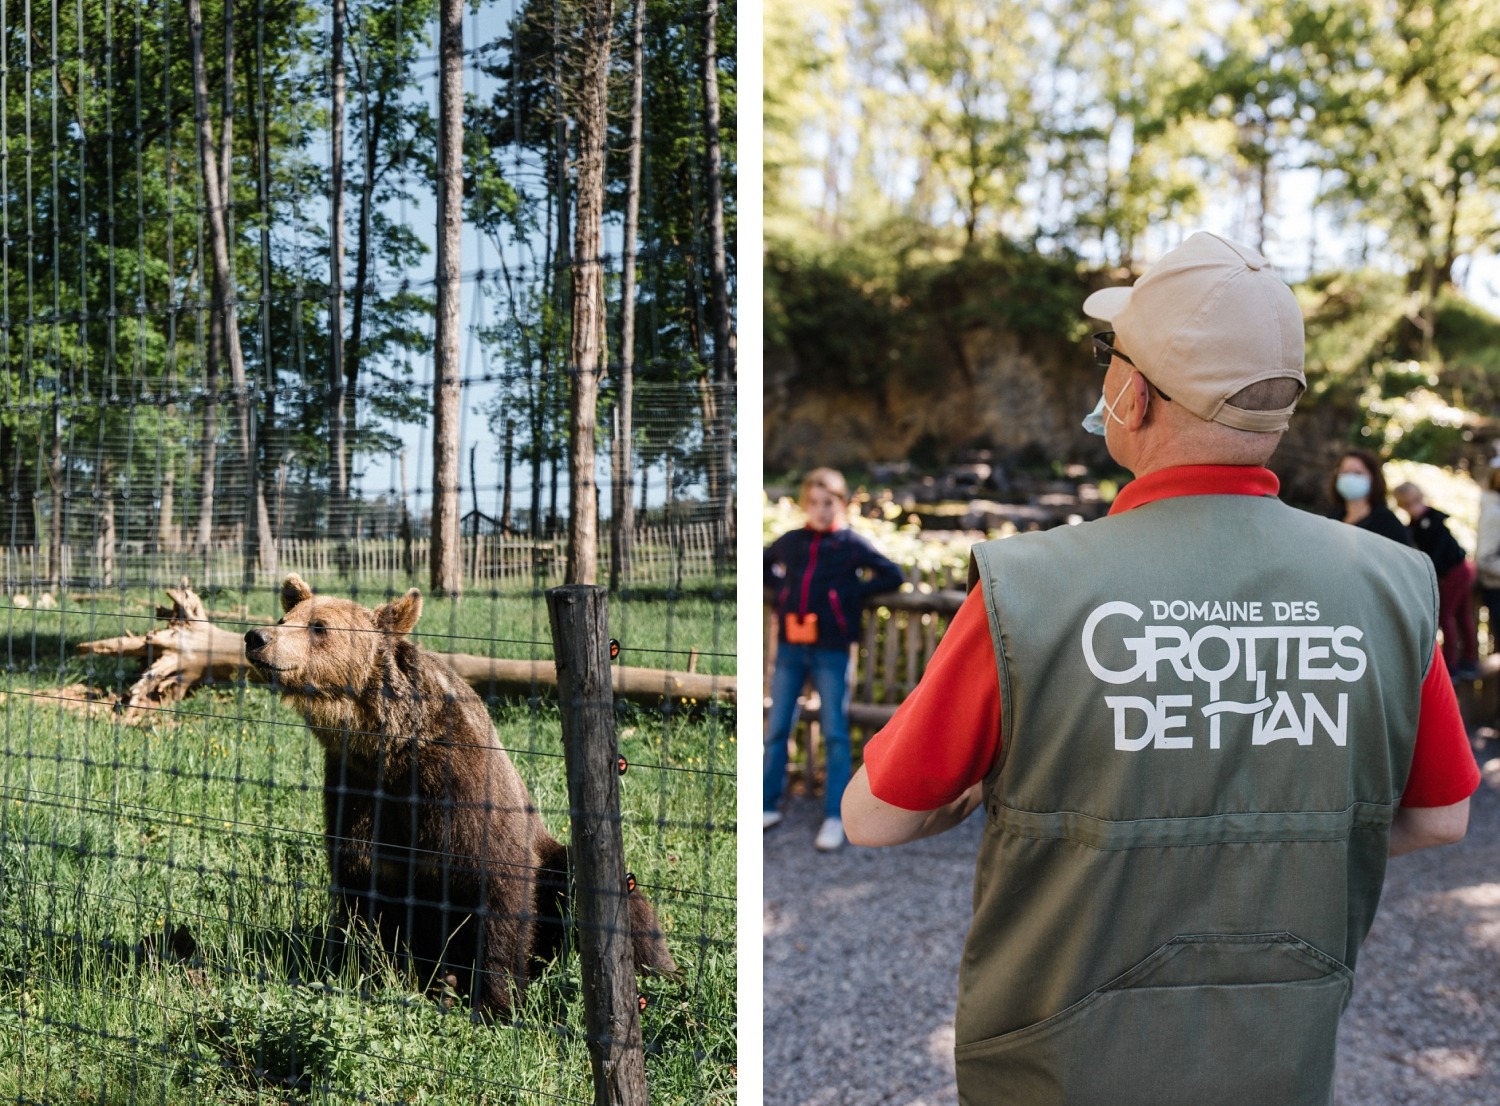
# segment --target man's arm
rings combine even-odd
[[[983,598],[977,590],[965,599],[937,646],[921,678],[884,728],[864,744],[864,763],[844,792],[842,813],[847,837],[856,844],[894,844],[937,833],[957,824],[982,801],[982,785],[998,753],[1001,722],[1000,688]]]
[[[1459,841],[1466,834],[1470,797],[1480,784],[1480,775],[1441,652],[1434,644],[1433,656],[1422,687],[1418,729],[1411,768],[1391,829],[1388,855],[1395,856]]]
[[[1470,800],[1466,798],[1457,803],[1439,807],[1399,807],[1391,827],[1389,842],[1389,856],[1395,857],[1428,848],[1456,843],[1466,835]]]
[[[865,769],[862,765],[844,792],[842,803],[842,819],[846,836],[852,844],[867,846],[897,845],[941,833],[961,823],[982,801],[982,781],[971,786],[956,800],[933,810],[911,811],[883,801],[872,794]]]

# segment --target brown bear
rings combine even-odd
[[[303,716],[325,751],[324,818],[333,897],[342,924],[362,920],[394,956],[407,958],[424,983],[456,986],[485,1017],[506,1016],[525,989],[531,960],[547,960],[560,949],[568,910],[568,849],[547,831],[516,768],[501,745],[482,700],[446,662],[406,638],[419,619],[423,602],[417,589],[372,610],[347,599],[318,596],[294,573],[281,586],[282,620],[245,634],[246,655],[256,679],[273,684]],[[650,902],[632,888],[628,896],[636,970],[677,975]]]

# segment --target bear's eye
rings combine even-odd
[[[326,633],[327,627],[325,623],[321,621],[315,621],[309,624],[309,629],[314,637],[321,637]]]

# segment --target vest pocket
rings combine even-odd
[[[1045,1021],[987,1040],[959,1045],[955,1051],[960,1099],[964,1106],[1005,1103],[1029,1106],[1240,1106],[1328,1106],[1332,1101],[1337,1024],[1353,988],[1350,969],[1289,933],[1245,935],[1194,935],[1175,938],[1118,978]]]

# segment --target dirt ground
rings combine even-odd
[[[885,850],[848,847],[835,854],[816,853],[810,845],[822,813],[820,802],[798,796],[787,803],[787,820],[765,835],[764,1103],[768,1106],[956,1106],[951,1055],[957,967],[968,919],[977,819],[939,838]],[[1354,997],[1341,1025],[1337,1106],[1493,1106],[1500,1103],[1500,742],[1488,740],[1477,751],[1485,781],[1473,800],[1470,831],[1464,843],[1392,860],[1378,917],[1361,954]]]
[[[1500,1101],[1500,744],[1489,739],[1478,750],[1485,780],[1472,800],[1470,828],[1466,840],[1455,846],[1427,851],[1392,861],[1376,921],[1361,953],[1354,997],[1341,1026],[1338,1086],[1340,1106],[1492,1106]]]

